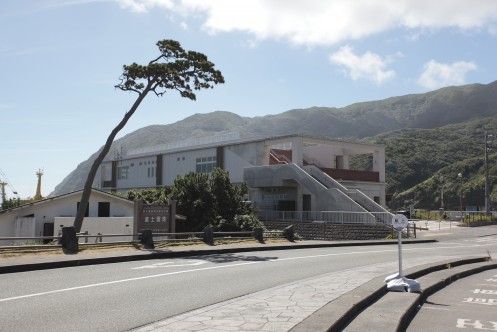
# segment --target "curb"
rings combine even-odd
[[[7,266],[0,266],[0,274],[3,274],[60,268],[94,265],[135,261],[143,260],[160,259],[188,257],[224,253],[231,253],[278,250],[299,249],[318,248],[337,247],[356,246],[379,245],[390,245],[397,244],[397,240],[391,240],[387,241],[374,241],[352,242],[313,244],[289,245],[277,245],[250,247],[222,248],[218,249],[190,250],[178,251],[158,252],[155,250],[146,250],[150,253],[118,256],[77,259],[76,255],[72,255],[73,259],[58,261],[21,264],[15,264]],[[403,244],[432,243],[437,241],[432,239],[420,240],[404,240]]]
[[[384,281],[385,276],[381,276],[373,279],[329,303],[320,309],[290,330],[291,332],[322,331],[334,332],[342,331],[360,314],[367,308],[372,305],[389,292]],[[416,279],[422,276],[438,271],[447,269],[447,263],[454,267],[468,264],[484,262],[488,260],[488,257],[477,257],[473,258],[442,262],[435,265],[431,265],[416,267],[409,269],[410,273],[404,273],[405,277],[412,279]],[[407,315],[401,319],[410,319]],[[417,307],[417,303],[413,307],[414,311]],[[405,331],[405,329],[397,329],[397,331]]]
[[[427,299],[430,296],[448,286],[455,281],[481,272],[493,269],[497,269],[497,263],[492,263],[487,265],[481,266],[456,273],[449,276],[432,285],[419,294],[416,300],[412,302],[408,309],[400,319],[396,329],[397,332],[405,331],[409,325],[416,315],[420,307]]]

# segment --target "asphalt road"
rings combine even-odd
[[[397,246],[370,246],[366,247],[344,247],[256,252],[193,257],[181,259],[152,260],[28,272],[0,275],[0,331],[124,331],[201,307],[276,286],[325,274],[363,266],[397,262]],[[497,227],[484,227],[472,229],[446,229],[441,229],[417,234],[422,236],[439,238],[442,242],[403,246],[403,261],[407,266],[410,260],[417,260],[424,257],[454,258],[458,257],[492,255],[497,258]]]

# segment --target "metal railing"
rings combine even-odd
[[[325,222],[347,224],[369,224],[378,222],[378,220],[391,220],[392,214],[388,212],[362,212],[340,211],[258,211],[258,218],[263,221],[299,222]]]
[[[87,246],[96,245],[129,244],[140,243],[139,239],[142,233],[132,234],[103,234],[99,233],[95,234],[81,233],[76,234],[79,244],[89,245]],[[10,241],[8,245],[0,245],[0,248],[54,248],[61,247],[60,241],[63,236],[39,236],[37,237],[0,237],[0,241]],[[203,242],[204,232],[181,232],[177,233],[152,233],[155,242]],[[228,232],[213,232],[213,240],[241,240],[253,238],[255,232],[251,231],[232,231]],[[275,238],[283,238],[283,231],[264,230],[263,235],[264,239]],[[104,241],[104,238],[113,238],[115,237],[130,237],[130,241]],[[45,240],[49,242],[45,244],[40,243]],[[14,243],[17,241],[27,241],[22,243]]]

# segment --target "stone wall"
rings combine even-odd
[[[391,235],[391,231],[389,227],[383,224],[344,224],[322,223],[298,223],[264,221],[263,223],[268,230],[282,230],[289,225],[293,225],[295,231],[303,240],[365,240],[384,239],[389,235]]]

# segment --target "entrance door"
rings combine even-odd
[[[43,236],[54,236],[54,223],[44,223],[43,228]],[[42,243],[46,244],[52,241],[49,239],[44,239]]]
[[[311,212],[309,211],[312,211],[311,202],[311,195],[307,194],[304,194],[303,197],[303,211],[302,218],[305,220],[311,220]]]

